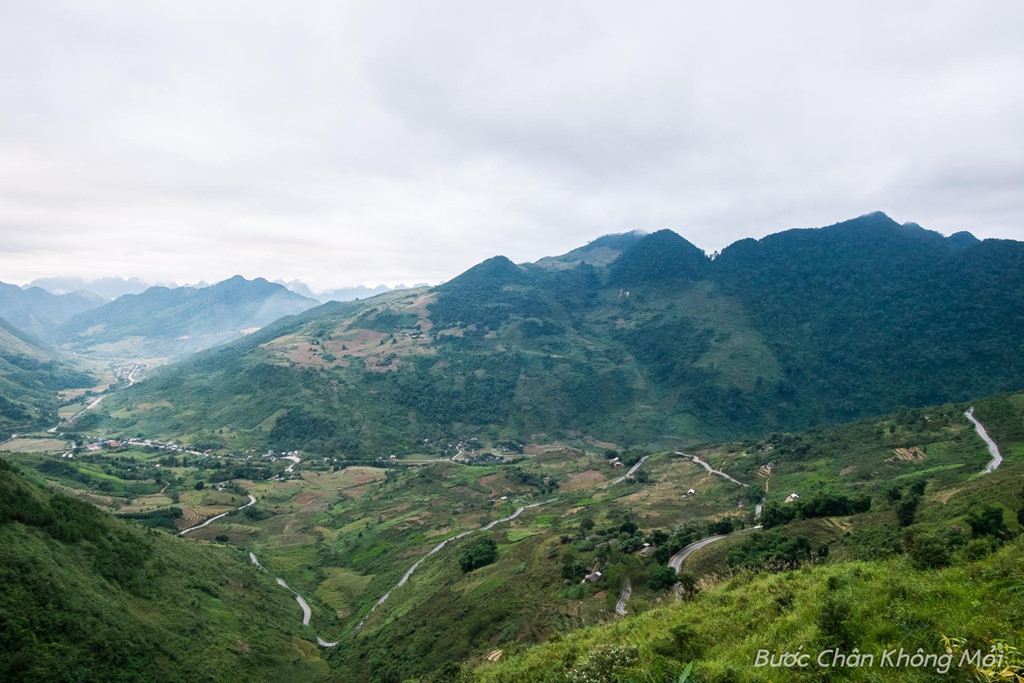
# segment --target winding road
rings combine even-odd
[[[477,531],[486,531],[501,523],[513,520],[526,510],[555,502],[559,498],[553,498],[548,500],[534,503],[520,507],[510,515],[494,520],[479,528],[463,532],[442,541],[410,567],[395,586],[381,597],[358,623],[354,629],[359,630],[367,618],[381,605],[387,600],[395,589],[405,584],[423,561],[443,548],[450,542],[464,537]],[[650,456],[646,454],[623,475],[599,488],[598,490],[602,490],[625,481],[629,476],[633,475]]]
[[[600,487],[599,491],[605,489],[622,482],[627,478],[635,473],[648,457],[650,457],[649,455],[645,455],[636,463],[623,475],[616,479]]]
[[[615,612],[621,616],[626,616],[626,603],[631,595],[631,580],[627,577],[624,584],[615,607]]]
[[[513,520],[526,510],[555,502],[557,498],[547,500],[520,507],[510,515],[494,520],[483,526],[470,530],[465,531],[441,541],[425,555],[414,563],[406,572],[394,587],[384,594],[356,626],[356,630],[361,628],[366,618],[389,598],[392,591],[406,583],[423,561],[441,550],[449,543],[469,535],[477,531],[489,530],[497,524]]]
[[[276,583],[292,593],[299,605],[303,613],[302,622],[302,626],[309,626],[312,613],[310,606],[300,594],[289,586],[281,577],[275,577]],[[255,565],[262,571],[266,572],[268,570],[258,560],[254,553],[250,551],[249,555],[251,562]],[[335,647],[339,642],[327,642],[318,635],[316,635],[317,644],[323,647]]]
[[[686,454],[678,451],[674,454],[681,456],[690,458],[694,462],[705,468],[708,472],[722,477],[745,488],[749,485],[739,481],[727,474],[721,471],[713,469],[709,464],[697,456],[696,455]]]
[[[181,536],[192,531],[206,526],[214,521],[222,518],[230,514],[236,510],[241,510],[251,506],[257,502],[255,497],[251,494],[249,494],[249,503],[246,504],[235,509],[210,518],[198,525],[180,531],[177,535]]]
[[[697,541],[686,546],[671,557],[668,562],[668,566],[672,567],[678,573],[681,569],[683,562],[691,555],[698,550],[723,539],[743,533],[762,528],[760,524],[756,526],[746,528],[726,534],[714,536]]]
[[[972,422],[978,435],[983,439],[987,446],[992,459],[981,474],[987,474],[996,470],[1002,464],[1003,459],[996,444],[987,433],[983,426],[973,415],[974,407],[972,406],[964,415]]]

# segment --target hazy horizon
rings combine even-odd
[[[1024,168],[1016,151],[1024,146],[1024,45],[1018,37],[1024,6],[1014,3],[774,3],[714,5],[657,1],[638,6],[614,2],[428,3],[314,2],[295,7],[266,2],[228,2],[207,6],[108,0],[96,3],[6,3],[0,11],[0,214],[0,280],[21,283],[52,275],[140,277],[148,281],[216,282],[232,275],[302,281],[319,291],[360,283],[440,282],[497,253],[519,263],[570,250],[604,234],[670,228],[710,253],[742,237],[759,237],[793,227],[819,227],[877,210],[946,234],[966,229],[980,238],[1024,236]]]

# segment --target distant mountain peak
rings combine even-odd
[[[967,231],[959,231],[952,234],[947,238],[947,242],[958,247],[968,247],[980,243],[979,239],[971,233]]]
[[[698,279],[704,275],[710,262],[706,253],[670,229],[662,229],[650,234],[642,235],[611,264],[611,281],[622,286],[632,286],[643,283],[648,284],[675,282]]]

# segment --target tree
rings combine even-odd
[[[576,582],[583,578],[587,572],[587,565],[581,560],[571,551],[566,551],[562,557],[562,563],[561,574],[562,578],[569,581]]]
[[[489,537],[482,537],[469,544],[460,551],[458,556],[459,562],[463,572],[467,573],[477,568],[485,566],[494,562],[498,556],[497,546],[493,539]]]
[[[194,486],[195,490],[203,490],[205,486],[204,481],[200,480],[196,482]]]
[[[972,536],[979,537],[984,535],[1002,537],[1008,532],[1003,517],[1003,507],[996,505],[986,504],[979,510],[972,511],[967,515],[966,520],[972,531]]]
[[[669,589],[677,582],[677,575],[675,570],[671,567],[664,565],[653,565],[647,577],[647,584],[653,590],[657,591]]]
[[[918,507],[920,503],[921,497],[914,493],[910,493],[897,508],[897,518],[900,526],[906,527],[911,525],[914,521]]]
[[[931,569],[943,567],[949,564],[951,555],[949,545],[944,539],[934,535],[920,535],[915,538],[910,550],[910,557],[912,566],[917,569]]]

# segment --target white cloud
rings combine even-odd
[[[304,280],[323,288],[354,283],[440,281],[497,252],[526,261],[570,249],[606,232],[671,227],[706,250],[789,227],[823,225],[878,208],[946,233],[966,228],[981,236],[1024,238],[1024,194],[1017,150],[1024,148],[1024,46],[1017,36],[1024,10],[1018,3],[893,3],[465,2],[269,3],[5,3],[0,16],[0,281],[24,281],[46,275],[136,275],[152,280],[211,281],[237,273]]]

